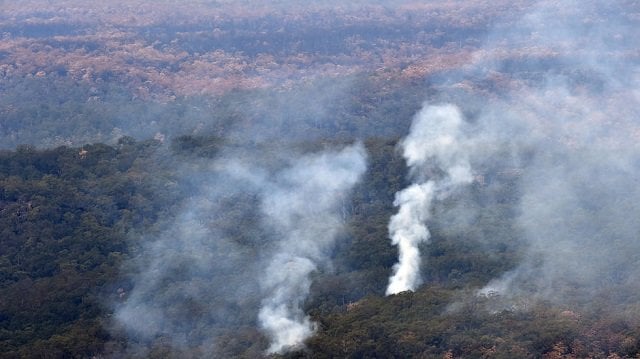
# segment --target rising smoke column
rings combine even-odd
[[[464,121],[459,110],[454,105],[442,105],[438,106],[426,106],[415,116],[410,133],[401,143],[404,157],[410,169],[410,174],[415,183],[396,194],[394,205],[399,207],[399,212],[390,218],[389,233],[393,244],[399,247],[399,261],[394,267],[386,293],[388,295],[414,289],[422,282],[419,274],[420,266],[419,244],[429,241],[430,234],[425,222],[429,219],[432,203],[435,198],[441,198],[457,186],[472,182],[472,176],[468,156],[469,146],[461,130]],[[426,181],[427,171],[431,174]]]
[[[272,341],[268,353],[280,353],[299,345],[314,332],[314,325],[303,312],[302,304],[309,292],[311,283],[310,274],[326,261],[335,239],[342,225],[338,206],[351,188],[355,185],[366,170],[366,158],[364,148],[360,143],[346,148],[339,152],[325,152],[300,158],[289,168],[279,173],[273,185],[263,198],[262,207],[266,223],[273,228],[279,237],[274,254],[267,265],[261,282],[266,295],[259,313],[260,326]]]

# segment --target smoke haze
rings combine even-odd
[[[464,76],[473,81],[504,81],[499,72],[517,70],[513,79],[503,84],[480,105],[477,98],[469,97],[467,103],[476,103],[474,140],[479,144],[473,162],[505,161],[502,168],[509,168],[518,179],[520,198],[516,224],[525,241],[521,262],[517,267],[491,282],[479,292],[486,294],[498,294],[505,298],[536,299],[587,304],[595,298],[611,304],[620,304],[637,298],[638,283],[637,254],[640,247],[640,225],[636,218],[640,196],[637,184],[640,160],[638,141],[639,96],[637,91],[640,70],[636,51],[638,45],[624,8],[631,5],[625,1],[584,3],[573,1],[551,2],[541,1],[510,32],[502,28],[490,37],[484,49],[478,53]],[[521,64],[502,62],[499,48],[509,48],[516,52],[525,42],[533,52],[555,53],[552,61],[532,60]],[[501,159],[494,150],[500,146],[509,153]]]
[[[400,259],[390,280],[387,294],[416,289],[420,284],[421,259],[430,260],[419,252],[419,246],[431,237],[426,223],[432,223],[445,232],[456,235],[473,232],[483,208],[464,205],[475,201],[472,192],[455,195],[459,204],[448,208],[438,205],[437,200],[447,196],[437,191],[473,181],[472,174],[481,178],[480,185],[489,189],[505,178],[514,183],[518,200],[513,212],[515,230],[519,237],[520,262],[514,268],[487,284],[479,293],[504,300],[508,308],[515,302],[540,300],[589,305],[594,303],[622,304],[636,301],[639,286],[636,254],[640,248],[640,225],[636,218],[640,196],[637,184],[640,169],[638,85],[640,81],[637,51],[638,46],[626,8],[635,6],[625,1],[608,2],[539,1],[516,23],[496,23],[483,48],[474,54],[470,63],[461,71],[432,79],[440,91],[436,100],[458,105],[469,116],[466,122],[453,106],[425,106],[416,116],[410,132],[400,144],[414,183],[397,194],[394,204],[400,208],[390,221],[389,232],[394,244],[399,246]],[[480,234],[475,240],[490,242],[495,240]],[[507,238],[510,234],[496,232],[494,237]]]

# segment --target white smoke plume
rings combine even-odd
[[[410,169],[410,174],[417,182],[396,194],[394,205],[399,207],[399,212],[390,218],[389,233],[393,244],[399,247],[399,261],[394,267],[394,273],[390,278],[386,294],[390,295],[409,290],[413,290],[421,284],[420,272],[420,256],[419,245],[428,241],[430,234],[425,222],[429,219],[433,200],[447,195],[454,187],[471,182],[473,178],[468,157],[469,144],[462,130],[465,123],[462,114],[454,105],[442,105],[438,106],[425,106],[415,117],[409,134],[401,143],[404,157]]]
[[[263,276],[262,284],[267,295],[262,304],[259,314],[260,326],[272,340],[268,353],[279,353],[298,346],[314,332],[314,325],[303,312],[302,305],[309,292],[311,284],[310,274],[318,268],[326,260],[342,224],[339,214],[339,205],[350,189],[355,185],[366,170],[366,160],[365,151],[361,143],[346,148],[339,152],[327,152],[302,157],[289,168],[278,174],[275,182],[263,199],[262,208],[266,220],[280,238]]]

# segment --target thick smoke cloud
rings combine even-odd
[[[456,107],[449,105],[442,106],[427,106],[415,117],[410,134],[400,143],[412,177],[416,179],[416,183],[396,194],[394,205],[399,207],[398,213],[392,216],[389,226],[389,232],[393,244],[399,247],[399,261],[394,267],[394,271],[386,291],[387,295],[414,289],[421,284],[420,271],[420,259],[419,244],[428,241],[430,234],[425,222],[429,219],[433,200],[445,196],[458,185],[470,183],[473,179],[467,153],[469,151],[468,144],[462,131],[464,121],[460,112]]]

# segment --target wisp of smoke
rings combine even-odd
[[[387,295],[396,294],[403,291],[413,290],[422,283],[419,272],[421,262],[419,245],[428,241],[430,234],[425,222],[429,219],[432,203],[435,198],[444,197],[457,186],[469,183],[473,180],[468,155],[470,148],[462,129],[465,123],[461,113],[455,106],[449,105],[432,106],[426,105],[415,117],[409,134],[401,143],[403,154],[415,183],[396,194],[394,205],[399,207],[398,213],[392,216],[389,225],[389,233],[393,244],[399,247],[399,262],[395,265],[386,291]]]
[[[338,152],[327,152],[305,156],[299,159],[289,168],[278,174],[274,183],[263,199],[262,208],[267,223],[272,226],[279,238],[274,254],[264,272],[262,283],[266,295],[259,313],[260,326],[271,339],[270,353],[280,353],[299,345],[314,332],[314,325],[303,312],[302,305],[309,292],[311,284],[310,274],[326,260],[341,226],[341,219],[339,215],[339,205],[366,170],[366,157],[364,147],[359,143]]]

